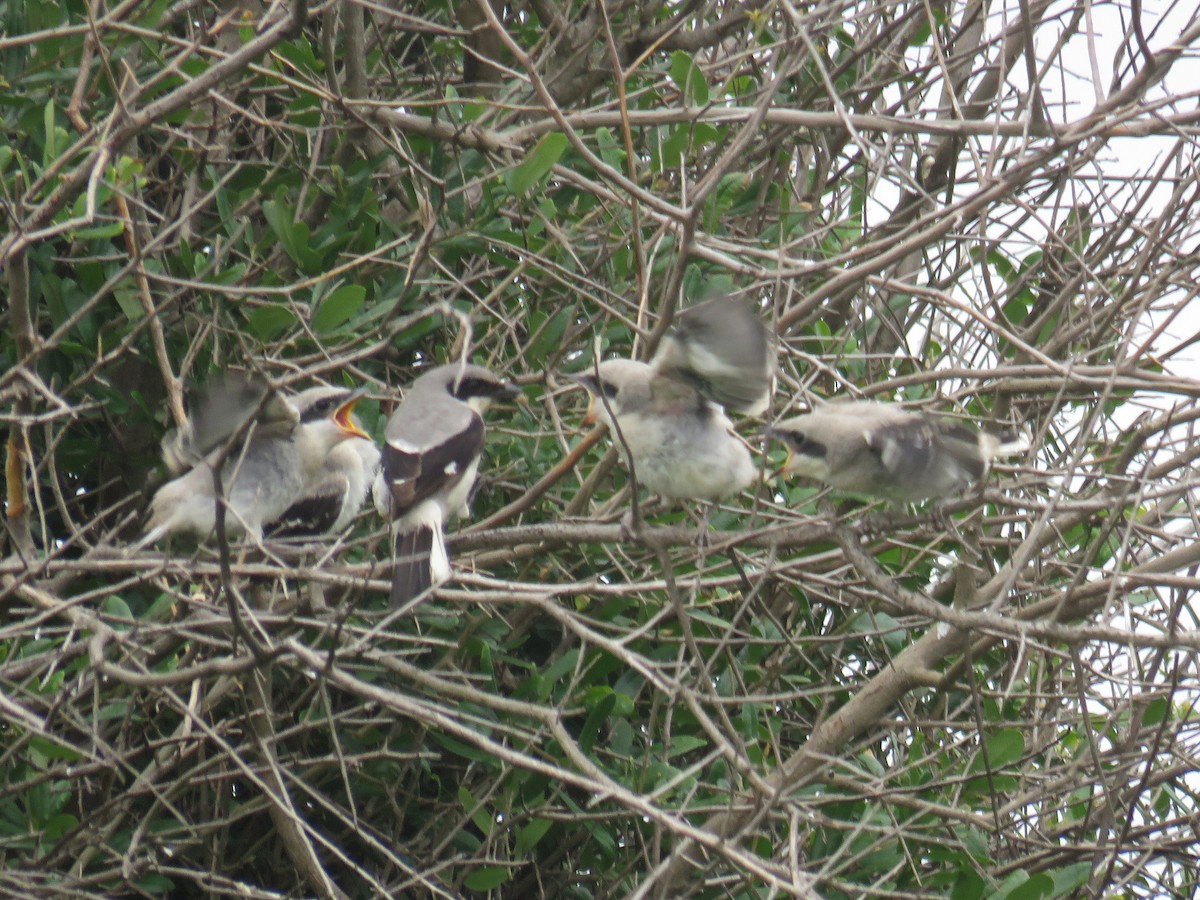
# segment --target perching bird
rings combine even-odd
[[[369,437],[352,419],[352,410],[362,393],[326,387],[284,401],[294,411],[297,424],[285,431],[284,418],[272,413],[266,421],[256,420],[249,426],[245,438],[229,451],[220,470],[227,510],[225,520],[229,534],[245,532],[260,540],[265,526],[281,517],[318,473],[333,447],[347,439]],[[190,532],[203,537],[215,528],[216,487],[211,463],[220,452],[219,447],[184,474],[161,487],[152,500],[146,535],[138,546],[148,545],[171,533]]]
[[[662,497],[716,502],[742,490],[754,480],[755,469],[748,446],[733,432],[733,425],[718,405],[704,398],[688,383],[656,373],[651,365],[631,360],[615,359],[600,363],[596,373],[574,376],[593,396],[584,423],[605,422],[627,468],[630,457],[637,482]]]
[[[333,446],[315,474],[303,487],[298,497],[280,517],[267,525],[265,531],[270,537],[303,537],[342,532],[361,509],[379,469],[381,454],[373,440],[352,435]],[[297,406],[304,407],[317,400],[333,389],[321,387],[301,392],[293,401]],[[360,425],[356,418],[351,418],[355,425]]]
[[[397,608],[450,577],[450,565],[444,537],[444,525],[451,515],[465,515],[484,447],[484,426],[482,415],[494,400],[518,397],[519,388],[477,365],[452,363],[429,370],[415,381],[387,424],[381,469],[374,486],[374,501],[381,514],[391,523],[396,557],[391,590],[391,607]]]
[[[767,330],[749,305],[721,296],[681,312],[651,364],[621,359],[604,361],[592,372],[573,376],[592,395],[585,425],[598,419],[606,424],[627,468],[632,468],[639,484],[664,497],[716,502],[742,490],[752,482],[756,472],[748,446],[735,433],[721,406],[750,414],[764,410],[769,399],[776,358]]]
[[[867,401],[826,402],[807,414],[787,419],[765,431],[786,443],[789,457],[780,471],[812,478],[844,491],[871,495],[894,501],[910,502],[950,496],[987,474],[993,459],[1022,452],[1030,445],[1022,435],[1014,438],[981,432],[958,421],[930,413],[908,410],[894,403]]]

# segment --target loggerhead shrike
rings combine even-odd
[[[379,469],[381,454],[374,441],[363,437],[349,436],[330,449],[318,471],[303,487],[295,500],[281,516],[266,526],[266,533],[272,537],[302,537],[341,532],[350,524],[361,509]],[[316,387],[302,392],[292,399],[296,406],[305,408],[327,397],[336,388]],[[355,416],[350,421],[362,427]]]
[[[293,398],[269,399],[249,405],[247,414],[259,414],[248,427],[245,438],[229,452],[220,470],[228,514],[226,524],[230,533],[246,533],[261,541],[264,526],[280,518],[318,473],[334,446],[350,438],[369,438],[352,418],[353,408],[364,392],[324,387]],[[220,446],[204,455],[189,471],[162,486],[154,495],[146,534],[138,546],[143,547],[171,533],[190,532],[204,537],[215,528],[216,488],[211,464],[220,452]],[[190,436],[180,439],[185,463],[197,450],[213,446],[212,436],[222,431],[232,419],[205,420],[203,414],[193,422]],[[241,425],[229,431],[217,445],[225,443],[242,430]],[[171,461],[164,443],[164,457]]]
[[[908,410],[897,404],[872,401],[826,402],[806,414],[782,421],[764,432],[783,441],[789,452],[780,474],[796,474],[818,480],[842,491],[866,494],[894,501],[909,502],[951,496],[971,482],[985,477],[994,458],[1014,455],[1029,448],[1028,438],[1021,436],[1001,436],[980,431],[959,421],[927,412]]]
[[[517,398],[521,389],[477,365],[452,363],[425,372],[414,382],[387,424],[381,469],[373,487],[374,502],[381,515],[391,523],[396,557],[391,590],[391,608],[398,608],[451,576],[444,535],[445,522],[453,515],[465,515],[484,447],[484,426],[482,415],[494,400]]]
[[[753,482],[756,472],[747,444],[736,434],[722,407],[750,414],[761,412],[768,404],[774,371],[775,354],[767,330],[749,305],[721,296],[681,312],[651,364],[618,358],[600,363],[594,372],[573,376],[592,396],[585,425],[598,420],[606,424],[627,468],[632,468],[639,484],[664,497],[716,502],[740,491]]]
[[[632,466],[638,483],[662,497],[717,502],[746,488],[755,478],[755,469],[748,446],[734,433],[732,423],[717,404],[703,398],[693,386],[674,378],[657,374],[651,365],[631,360],[617,359],[601,362],[596,373],[574,376],[593,395],[584,425],[600,421],[607,425],[628,469]]]

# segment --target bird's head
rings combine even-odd
[[[301,427],[320,435],[324,444],[329,447],[349,438],[371,439],[353,414],[354,408],[366,393],[366,389],[351,390],[333,387],[315,387],[302,392],[289,399],[298,414]]]
[[[783,464],[772,474],[772,478],[789,474],[795,474],[810,478],[823,479],[829,475],[828,448],[826,444],[814,439],[797,425],[787,421],[765,428],[762,432],[763,436],[780,441],[787,449],[787,456]]]
[[[581,424],[590,426],[600,422],[611,427],[611,418],[626,412],[636,412],[645,407],[651,400],[651,381],[654,376],[654,370],[645,363],[623,359],[612,359],[600,363],[595,369],[570,376],[575,382],[589,392],[589,408]]]
[[[495,402],[524,400],[524,396],[519,386],[503,379],[484,367],[472,364],[452,364],[439,367],[434,371],[439,373],[446,390],[457,399],[466,404],[481,415]]]

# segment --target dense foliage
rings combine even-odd
[[[942,897],[1191,896],[1196,889],[1195,568],[1200,561],[1195,496],[1198,181],[1195,11],[1077,0],[988,3],[590,2],[256,3],[0,0],[0,257],[7,300],[0,326],[0,415],[6,428],[6,527],[0,547],[0,890],[42,896]],[[297,551],[183,542],[133,551],[148,498],[162,479],[158,440],[181,419],[192,388],[229,367],[254,367],[288,388],[323,382],[371,388],[360,414],[374,436],[420,367],[466,354],[523,385],[529,405],[493,411],[474,517],[455,534],[456,579],[410,614],[388,615],[386,526],[368,509],[348,534]],[[772,419],[833,395],[882,397],[1026,429],[1037,449],[939,510],[891,508],[770,478],[721,507],[701,541],[694,511],[639,500],[646,527],[630,538],[617,522],[632,502],[611,451],[579,430],[583,397],[565,376],[611,354],[647,358],[676,309],[725,289],[755,300],[782,351]]]

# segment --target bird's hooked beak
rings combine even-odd
[[[597,424],[596,403],[596,395],[589,393],[589,403],[585,415],[581,421],[582,426],[591,427]]]
[[[367,388],[359,388],[352,392],[342,404],[338,406],[333,415],[333,420],[342,432],[348,435],[370,440],[370,436],[366,433],[353,417],[353,410],[356,405],[367,393]]]
[[[760,432],[763,437],[780,441],[785,445],[788,454],[783,464],[768,477],[773,481],[788,473],[795,455],[794,447],[787,432],[768,426]]]
[[[572,381],[587,391],[589,396],[589,403],[584,417],[581,421],[581,425],[589,427],[597,424],[596,404],[599,388],[595,375],[588,373],[580,373],[566,376]]]
[[[502,386],[502,390],[499,399],[514,402],[521,406],[528,406],[529,402],[528,398],[520,386],[513,382],[505,382]]]

